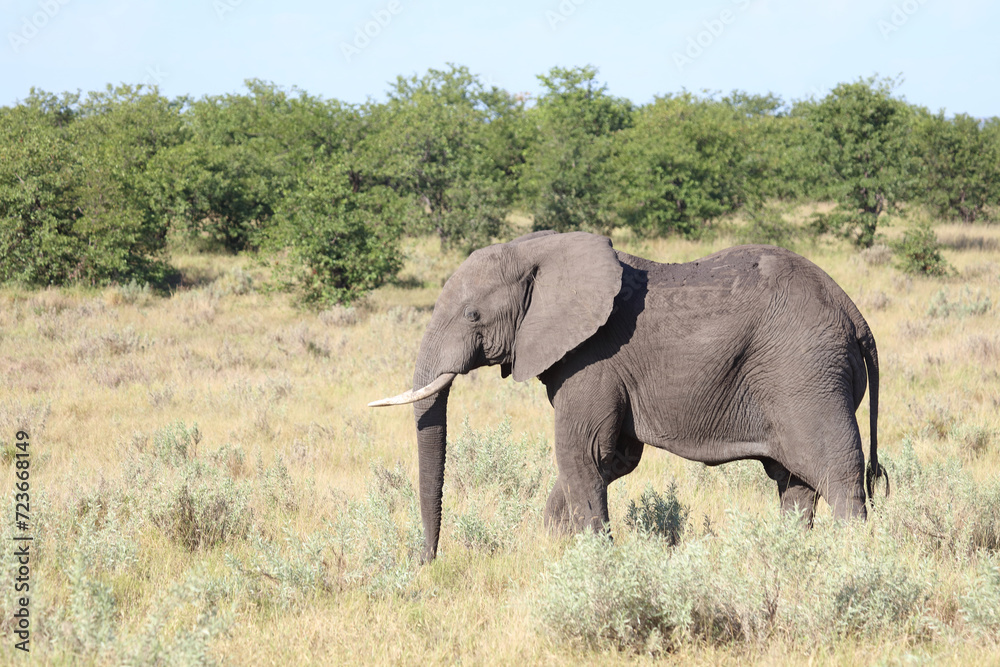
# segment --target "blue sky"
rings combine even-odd
[[[714,0],[710,2],[609,2],[605,0],[508,1],[479,3],[450,0],[364,0],[352,3],[291,0],[282,3],[244,0],[4,0],[0,36],[0,106],[25,98],[32,86],[51,91],[102,89],[108,82],[156,83],[166,96],[215,94],[242,91],[245,78],[259,78],[352,103],[382,97],[395,75],[419,73],[453,62],[467,66],[484,80],[514,92],[539,92],[536,76],[554,66],[595,65],[612,93],[643,104],[655,95],[686,89],[777,93],[787,101],[826,93],[833,85],[873,74],[905,77],[899,92],[912,102],[950,113],[964,112],[983,117],[1000,115],[1000,3],[983,0],[825,0]]]

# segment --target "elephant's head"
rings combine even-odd
[[[391,399],[373,402],[370,406],[414,403],[418,443],[420,504],[425,537],[424,561],[435,558],[439,538],[446,444],[446,413],[450,385],[455,376],[485,365],[500,365],[504,377],[511,374],[519,382],[539,375],[595,333],[608,320],[621,285],[622,268],[608,238],[579,232],[569,233],[537,232],[511,241],[477,250],[460,266],[443,287],[421,345],[414,375],[414,389]]]

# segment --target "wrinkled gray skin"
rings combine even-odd
[[[558,476],[545,509],[545,524],[555,530],[603,529],[608,521],[607,486],[638,466],[645,444],[711,465],[742,459],[758,459],[777,486],[782,510],[799,508],[810,525],[817,495],[825,497],[837,517],[866,517],[865,496],[883,470],[877,464],[878,361],[874,338],[864,318],[843,290],[815,264],[787,250],[759,245],[735,247],[686,264],[661,264],[614,250],[608,238],[582,233],[539,232],[474,252],[447,281],[437,301],[417,359],[413,389],[424,387],[446,372],[461,374],[485,365],[496,365],[519,382],[539,377],[554,408]],[[448,387],[415,403],[419,461],[419,491],[425,538],[424,561],[435,558],[439,537],[446,442]],[[868,379],[871,390],[871,465],[867,476],[856,414]]]

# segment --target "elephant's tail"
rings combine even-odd
[[[890,492],[890,484],[886,469],[878,462],[877,445],[877,434],[879,383],[879,369],[877,348],[873,334],[864,319],[858,314],[860,321],[858,325],[858,343],[864,358],[868,376],[870,409],[870,455],[865,478],[867,495],[870,502],[874,502],[874,488],[879,478],[884,478],[886,487],[885,491],[887,498]]]

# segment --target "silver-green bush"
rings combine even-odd
[[[404,590],[416,574],[417,560],[423,545],[423,536],[419,514],[419,503],[414,490],[400,463],[391,471],[378,463],[372,466],[374,480],[369,485],[365,498],[360,501],[345,501],[334,525],[334,541],[342,579],[347,586],[360,586],[374,596],[390,594]]]
[[[675,648],[685,642],[740,643],[760,647],[776,639],[793,642],[807,638],[831,641],[843,636],[878,636],[887,632],[907,634],[921,632],[923,608],[931,583],[921,574],[920,564],[901,560],[890,544],[874,542],[862,526],[840,525],[821,520],[813,531],[804,531],[794,514],[759,520],[732,513],[728,525],[716,535],[700,536],[671,547],[669,541],[637,532],[632,540],[611,541],[593,534],[579,535],[561,559],[550,567],[539,601],[541,619],[555,636],[594,647],[612,645],[619,649],[654,651]]]

